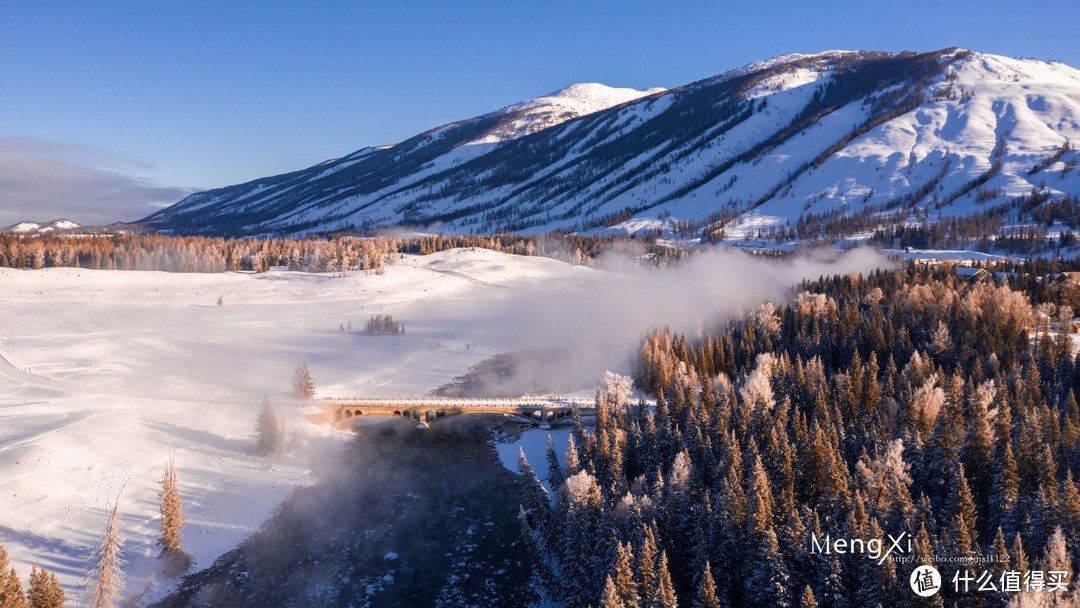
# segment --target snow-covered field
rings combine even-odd
[[[478,361],[507,349],[510,332],[490,324],[483,304],[586,281],[595,271],[543,258],[518,257],[482,250],[454,250],[425,257],[408,257],[381,275],[351,274],[345,277],[274,271],[261,275],[234,273],[208,275],[54,269],[27,272],[0,268],[0,537],[25,583],[32,562],[56,572],[71,597],[81,596],[106,512],[118,496],[128,573],[125,595],[147,601],[162,596],[173,583],[158,572],[158,486],[167,458],[175,454],[188,521],[183,543],[203,568],[257,528],[293,487],[316,482],[320,460],[333,457],[349,435],[298,420],[303,407],[288,402],[292,372],[302,360],[311,370],[319,397],[421,395],[461,374]],[[292,452],[274,463],[255,456],[254,429],[263,395],[276,401],[292,432],[303,434]],[[365,321],[378,312],[390,314],[407,328],[403,336],[371,337],[361,334]],[[544,471],[542,450],[532,463]]]

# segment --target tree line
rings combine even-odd
[[[210,273],[232,271],[266,272],[272,267],[282,267],[292,271],[333,272],[363,271],[381,273],[403,254],[430,254],[454,248],[473,247],[526,256],[540,255],[583,265],[615,246],[635,248],[641,258],[660,264],[681,258],[685,252],[655,242],[659,235],[649,234],[646,239],[621,236],[595,237],[556,233],[542,236],[503,235],[435,235],[404,238],[383,236],[361,237],[341,234],[330,238],[289,238],[231,239],[151,234],[33,235],[0,234],[0,267],[27,269],[62,267],[93,269]]]

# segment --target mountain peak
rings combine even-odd
[[[496,143],[518,138],[554,126],[563,122],[636,100],[646,96],[664,92],[665,88],[655,87],[644,90],[629,88],[617,88],[598,83],[575,83],[552,93],[514,104],[498,111],[507,118],[482,137],[471,143]]]

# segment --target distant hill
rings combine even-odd
[[[48,223],[28,222],[30,221],[22,222],[0,229],[0,232],[23,234],[46,234],[54,232],[62,232],[74,230],[80,227],[78,223],[65,219],[58,219]]]

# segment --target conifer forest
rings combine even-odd
[[[656,329],[643,340],[633,381],[656,396],[655,411],[627,400],[627,387],[609,382],[598,391],[595,428],[575,425],[564,465],[548,450],[553,503],[528,462],[520,463],[527,483],[520,518],[523,534],[542,566],[544,590],[567,606],[758,606],[1073,606],[1077,599],[1050,585],[1050,573],[1073,573],[1080,557],[1080,423],[1078,362],[1061,327],[1078,304],[1076,285],[1036,280],[1034,272],[1017,274],[1003,284],[970,281],[946,269],[908,265],[900,270],[824,278],[803,283],[788,305],[767,304],[740,319],[693,337]],[[822,548],[826,539],[900,539],[902,561]],[[909,575],[919,564],[934,564],[941,572],[941,592],[926,600],[909,591]]]

